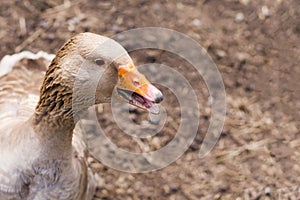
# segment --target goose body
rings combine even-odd
[[[0,200],[28,200],[59,199],[77,200],[92,199],[97,185],[97,177],[89,167],[86,159],[88,154],[85,144],[82,139],[82,133],[77,115],[74,111],[74,104],[78,113],[84,113],[91,105],[109,102],[114,88],[116,87],[120,98],[126,102],[147,110],[153,109],[163,99],[160,91],[150,84],[144,76],[138,72],[129,56],[121,46],[111,39],[91,33],[82,33],[70,39],[57,53],[47,69],[47,60],[53,57],[46,54],[35,58],[19,60],[13,67],[8,67],[0,66]],[[80,88],[75,96],[73,91],[75,82],[79,82]]]

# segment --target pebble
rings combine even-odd
[[[266,187],[264,190],[264,192],[266,195],[270,195],[271,194],[271,190],[270,187]]]
[[[265,5],[263,7],[262,5],[261,11],[258,15],[261,20],[263,20],[268,17],[270,16],[270,12],[268,7]]]
[[[179,2],[175,5],[178,7],[176,8],[180,10],[184,9],[184,5],[180,2]]]
[[[245,5],[249,5],[247,4],[251,1],[249,0],[240,0],[241,3]]]
[[[198,19],[194,19],[192,22],[193,25],[197,27],[201,26],[202,24],[200,20]]]
[[[222,50],[218,49],[216,51],[217,56],[221,58],[225,57],[226,56],[226,52]]]
[[[39,24],[40,27],[45,28],[49,27],[49,25],[45,20],[41,20]]]
[[[116,24],[113,24],[112,27],[111,27],[113,31],[120,31],[121,29],[121,27]]]
[[[149,122],[145,120],[142,120],[141,122],[141,126],[144,127],[145,127],[149,126]]]
[[[247,59],[249,56],[249,55],[243,52],[239,52],[235,54],[237,55],[236,56],[239,61],[243,61]]]
[[[245,18],[243,13],[240,12],[236,14],[235,19],[236,22],[240,22],[244,21]]]
[[[261,10],[263,15],[266,17],[270,16],[270,12],[268,7],[266,6],[262,6]]]
[[[161,142],[159,138],[157,137],[153,137],[152,142],[153,145],[158,148],[159,147],[161,147]]]

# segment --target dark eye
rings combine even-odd
[[[105,64],[104,60],[102,59],[96,59],[95,62],[97,65],[101,65],[100,66]]]

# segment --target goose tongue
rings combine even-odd
[[[132,104],[138,107],[144,108],[148,110],[150,112],[154,114],[159,114],[159,108],[157,104],[154,103],[156,102],[152,100],[152,101],[147,98],[144,97],[134,92],[131,97],[142,106],[136,105],[134,103]]]
[[[117,91],[118,95],[121,99],[121,100],[125,101],[130,104],[143,109],[147,110],[152,113],[155,114],[159,114],[159,108],[157,104],[155,103],[159,103],[162,99],[162,98],[160,95],[161,93],[157,96],[152,97],[148,94],[152,94],[149,91],[153,91],[149,89],[147,94],[148,95],[141,95],[141,91],[136,91],[134,92],[130,90],[117,88]],[[153,88],[157,89],[153,86]]]

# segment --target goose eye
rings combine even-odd
[[[95,62],[97,65],[101,65],[100,66],[105,64],[104,60],[102,59],[96,59]]]

